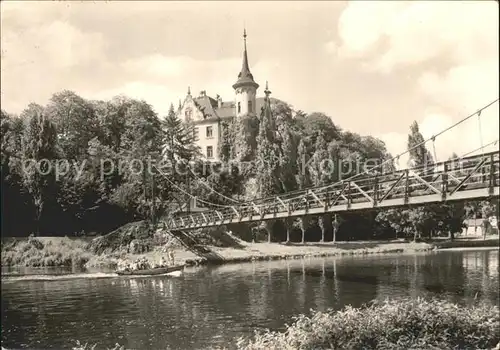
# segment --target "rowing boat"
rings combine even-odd
[[[178,266],[174,266],[155,268],[151,269],[135,270],[123,270],[117,271],[115,272],[119,275],[158,275],[165,274],[177,271],[183,270],[185,265],[176,265]]]

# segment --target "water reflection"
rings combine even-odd
[[[2,344],[8,348],[69,348],[75,339],[110,347],[119,342],[133,349],[205,349],[212,345],[226,344],[238,336],[249,335],[257,328],[283,329],[284,324],[291,321],[292,316],[314,309],[325,310],[331,308],[338,309],[348,304],[356,307],[373,300],[381,300],[391,297],[442,296],[457,302],[471,302],[475,298],[489,300],[498,304],[498,251],[470,251],[466,252],[444,252],[411,256],[385,256],[358,258],[290,260],[221,266],[216,268],[189,269],[179,277],[88,279],[61,281],[21,281],[13,283],[2,283]]]

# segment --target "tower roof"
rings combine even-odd
[[[243,36],[244,40],[244,48],[243,57],[242,68],[239,74],[238,75],[238,79],[234,85],[233,83],[233,88],[235,89],[242,86],[251,86],[255,88],[258,88],[259,86],[254,80],[249,68],[248,61],[247,49],[246,45],[246,41],[247,33],[246,35],[246,30],[245,28]]]

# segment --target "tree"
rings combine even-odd
[[[232,137],[231,138],[230,125],[227,123],[220,123],[221,131],[221,139],[219,143],[218,148],[219,159],[224,163],[228,163],[232,156],[232,148],[231,146],[234,141]]]
[[[329,157],[328,147],[326,142],[322,135],[318,135],[316,139],[315,153],[313,154],[312,165],[312,178],[314,186],[321,186],[326,185],[333,176],[332,174],[335,172],[335,164],[327,164],[331,160]],[[325,242],[325,232],[331,225],[330,214],[323,214],[318,217],[318,224],[321,230],[321,242]]]
[[[13,139],[15,136],[12,131],[12,119],[7,113],[2,110],[0,117],[0,131],[2,136],[1,141],[1,166],[2,172],[1,170],[2,179],[5,177],[9,170],[9,165],[10,157],[12,154],[12,147]]]
[[[278,144],[280,153],[279,160],[279,166],[281,170],[281,181],[284,192],[289,192],[295,190],[297,187],[297,182],[295,176],[297,169],[297,151],[300,135],[293,120],[292,113],[292,109],[286,103],[278,103],[273,106],[272,113],[276,120],[276,143]]]
[[[205,179],[201,177],[196,178],[197,186],[196,194],[199,198],[203,198],[204,201],[216,204],[224,205],[233,204],[235,200],[231,201],[227,198],[232,198],[232,196],[240,192],[242,177],[237,167],[227,163],[222,163],[212,167],[213,171],[207,175]]]
[[[93,104],[71,91],[66,90],[53,94],[45,111],[46,116],[54,123],[57,131],[58,142],[62,153],[66,159],[80,159],[85,157],[89,141],[99,133],[99,123]]]
[[[163,128],[163,148],[162,153],[164,158],[172,162],[172,164],[177,161],[188,161],[199,155],[199,149],[195,146],[196,136],[194,126],[190,124],[184,123],[179,119],[174,110],[173,104],[171,104],[168,114],[162,124]]]
[[[411,165],[418,168],[427,166],[433,164],[433,159],[430,153],[426,148],[422,134],[420,133],[418,124],[415,120],[410,127],[410,132],[408,136],[408,142],[407,144]],[[409,218],[413,223],[414,229],[414,240],[421,234],[423,230],[434,223],[435,226],[435,220],[433,220],[433,210],[429,207],[422,208],[410,209]],[[425,167],[424,173],[428,171]],[[425,176],[423,180],[428,180]]]
[[[96,114],[99,123],[100,135],[100,141],[103,145],[108,146],[115,152],[118,153],[122,146],[122,138],[125,133],[127,121],[126,117],[127,107],[127,99],[115,97],[112,101],[93,101],[92,104]]]
[[[334,219],[332,223],[332,227],[333,231],[332,233],[333,237],[332,238],[332,242],[335,243],[336,241],[336,235],[341,223],[341,221],[337,214],[335,214],[334,217]]]
[[[298,147],[297,156],[297,166],[298,170],[297,179],[298,189],[305,189],[311,185],[311,175],[308,167],[306,166],[307,162],[307,146],[303,139],[301,139]],[[301,242],[304,243],[305,241],[305,233],[309,225],[310,218],[307,216],[302,216],[299,220],[299,226],[302,234],[301,238]]]
[[[424,235],[431,238],[434,231],[449,232],[451,240],[454,240],[454,234],[461,231],[463,227],[463,222],[466,216],[466,209],[463,203],[452,203],[450,204],[429,204],[424,207],[420,207],[407,209],[392,209],[380,212],[377,216],[376,221],[387,227],[392,227],[398,233],[403,233],[407,234],[412,231],[414,240],[419,236]],[[410,133],[408,136],[408,148],[411,165],[417,167],[426,167],[433,164],[432,156],[423,143],[424,139],[419,130],[418,125],[415,121],[410,128]],[[476,209],[468,208],[469,212]],[[424,180],[430,176],[423,176]],[[424,172],[430,170],[423,168]]]
[[[55,126],[45,115],[35,110],[29,110],[25,114],[31,114],[27,128],[24,134],[24,147],[23,158],[31,162],[31,166],[27,166],[22,170],[23,181],[25,185],[32,197],[35,209],[36,230],[36,234],[40,234],[40,221],[45,205],[54,199],[55,189],[55,184],[54,161],[56,157],[56,141],[57,139]]]
[[[276,143],[275,128],[275,124],[273,118],[269,99],[266,99],[266,105],[262,111],[257,140],[256,175],[256,179],[259,191],[259,197],[264,198],[278,194],[282,192],[281,175],[279,162],[280,156],[279,148]],[[271,242],[271,229],[274,223],[274,221],[265,223],[268,234],[268,241]]]
[[[22,145],[25,126],[24,119],[10,114],[2,110],[1,113],[1,148],[0,178],[1,176],[0,189],[2,213],[1,222],[2,234],[6,236],[11,235],[20,235],[27,230],[31,230],[31,226],[33,217],[33,209],[30,203],[32,198],[24,186],[21,176],[22,174],[22,155],[23,149]],[[19,213],[23,213],[22,217]]]
[[[195,144],[197,136],[195,132],[195,127],[190,123],[184,123],[179,119],[174,110],[173,104],[171,104],[168,114],[162,124],[162,160],[167,162],[167,167],[171,172],[170,177],[176,185],[173,189],[169,180],[167,184],[163,180],[163,193],[172,192],[176,192],[175,198],[184,197],[184,202],[189,203],[192,197],[186,197],[184,193],[178,193],[178,188],[184,188],[184,191],[189,193],[188,188],[192,174],[192,170],[188,162],[195,159],[200,155],[200,148]],[[161,186],[161,182],[157,183]]]
[[[303,121],[304,133],[308,139],[310,145],[315,145],[317,137],[322,136],[325,140],[328,143],[334,140],[339,140],[341,137],[341,130],[335,125],[330,117],[322,113],[315,112],[308,115]]]
[[[276,116],[277,138],[277,142],[280,148],[280,153],[279,164],[281,179],[281,186],[284,192],[290,192],[296,190],[298,185],[296,177],[297,169],[297,158],[298,144],[300,136],[292,117],[292,109],[287,105],[283,103],[279,103],[274,106],[272,115]],[[287,231],[287,242],[290,242],[290,234],[296,220],[292,218],[288,218],[283,221]]]
[[[410,225],[409,216],[409,210],[393,209],[386,209],[388,210],[383,210],[378,213],[375,220],[381,225],[385,227],[393,229],[397,239],[400,234],[406,235],[413,229]]]
[[[227,205],[242,188],[247,201],[317,185],[333,183],[364,170],[353,166],[367,159],[389,157],[384,144],[379,140],[344,131],[335,125],[330,117],[321,113],[307,114],[301,111],[293,111],[290,105],[275,99],[268,99],[259,117],[251,114],[235,120],[226,128],[221,122],[221,141],[218,152],[225,168],[199,175],[198,150],[194,145],[194,125],[182,122],[171,108],[165,120],[161,121],[148,103],[121,96],[105,101],[88,101],[70,91],[63,91],[53,95],[47,107],[31,103],[19,118],[2,113],[1,128],[3,133],[1,166],[2,184],[2,201],[9,204],[3,216],[14,217],[8,213],[25,212],[30,220],[8,220],[9,232],[27,232],[33,229],[21,226],[27,223],[32,224],[35,218],[52,232],[68,233],[87,229],[103,233],[126,222],[144,218],[150,214],[169,215],[186,202],[185,191],[211,203]],[[28,136],[33,115],[43,116],[39,126],[51,121],[58,138],[49,142],[50,137],[41,137],[41,145],[36,157],[50,144],[54,144],[48,165],[67,159],[77,164],[52,182],[50,174],[37,178],[35,174],[23,174],[22,163],[17,154],[23,155],[33,148],[36,132]],[[356,231],[358,235],[374,232],[365,214],[344,214],[347,229],[339,232]],[[307,217],[283,220],[289,241],[293,228],[300,227],[304,243],[306,230],[316,230],[314,221]],[[153,162],[167,161],[178,165],[180,170],[167,178],[150,166],[149,159]],[[335,160],[336,171],[324,174],[318,171],[325,159]],[[232,159],[253,164],[247,171],[229,165]],[[277,222],[265,221],[269,240],[276,232]],[[322,238],[328,223],[321,218],[319,224],[323,229]],[[48,220],[55,215],[59,218],[57,222]],[[311,167],[304,167],[312,157]],[[159,167],[163,174],[169,167]],[[138,171],[140,163],[144,166],[144,171]],[[345,167],[339,170],[340,159]]]
[[[231,124],[231,134],[234,141],[233,148],[233,157],[239,162],[244,162],[253,160],[256,156],[256,150],[258,146],[257,140],[257,136],[259,133],[259,119],[254,115],[245,115],[240,117]]]
[[[420,133],[418,124],[415,120],[410,127],[410,133],[408,136],[408,141],[407,145],[411,164],[412,167],[418,167],[427,166],[433,163],[433,159],[431,153],[427,149],[423,142],[425,141],[421,133]]]

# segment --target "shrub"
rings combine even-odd
[[[445,301],[416,299],[378,302],[356,309],[349,306],[339,312],[313,312],[311,317],[303,315],[297,317],[292,325],[287,326],[285,333],[268,331],[256,334],[254,339],[238,339],[238,348],[243,350],[272,349],[357,349],[365,348],[376,349],[458,348],[491,349],[500,341],[500,320],[498,307],[485,304],[461,307]]]
[[[2,265],[7,266],[45,267],[48,266],[76,266],[81,267],[89,260],[92,255],[85,248],[85,243],[77,240],[72,240],[68,238],[49,240],[44,244],[40,239],[31,237],[26,241],[20,241],[15,244],[5,245],[2,250]]]

